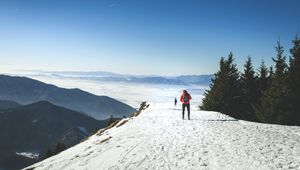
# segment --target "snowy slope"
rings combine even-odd
[[[185,169],[276,169],[300,169],[300,127],[283,126],[253,123],[244,121],[239,121],[215,112],[197,111],[195,106],[192,107],[192,120],[181,120],[180,106],[175,107],[170,105],[158,103],[152,103],[149,108],[144,111],[137,117],[122,120],[128,122],[119,127],[114,127],[108,130],[102,135],[94,135],[87,140],[55,156],[33,165],[29,168],[40,169],[56,169],[96,170],[101,169],[105,170],[138,169],[176,169],[180,170]]]

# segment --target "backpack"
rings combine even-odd
[[[188,102],[189,101],[188,94],[184,96],[183,99],[184,102]]]

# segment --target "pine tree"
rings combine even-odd
[[[55,148],[54,154],[57,154],[65,150],[66,148],[64,143],[58,142]]]
[[[44,159],[48,158],[61,152],[65,150],[66,148],[65,144],[61,142],[58,142],[55,146],[55,148],[53,150],[49,149],[47,151],[45,155],[45,158]]]
[[[263,96],[261,100],[261,103],[255,108],[255,112],[259,120],[263,122],[272,123],[287,124],[287,120],[285,119],[285,115],[287,111],[287,101],[286,103],[287,96],[286,71],[287,70],[286,59],[284,55],[283,57],[284,50],[282,46],[281,47],[280,42],[278,42],[276,48],[275,46],[277,54],[275,59],[274,57],[273,60],[275,63],[275,69],[273,74],[272,72],[270,86],[266,91]]]
[[[209,110],[218,111],[236,118],[241,118],[242,106],[241,98],[242,94],[239,79],[239,74],[238,70],[233,62],[233,55],[231,51],[226,61],[222,56],[220,63],[220,69],[215,75],[210,86],[210,90],[207,90],[204,95],[205,97],[202,102],[202,106],[199,107],[204,110]]]
[[[51,149],[48,149],[45,155],[45,159],[50,157],[54,155]]]
[[[269,85],[269,81],[270,77],[268,77],[269,71],[263,60],[261,63],[258,71],[259,73],[257,81],[258,87],[258,98],[261,98],[264,92],[265,92]]]
[[[291,55],[290,62],[290,66],[288,72],[288,95],[289,109],[288,120],[290,124],[296,125],[300,125],[300,76],[300,39],[296,36],[295,40],[293,40],[293,46],[290,50]]]
[[[221,89],[221,85],[223,77],[224,67],[225,60],[222,56],[221,59],[219,63],[220,67],[220,69],[216,74],[215,72],[214,76],[211,81],[210,88],[210,89],[205,91],[204,96],[202,103],[202,106],[200,106],[200,109],[204,110],[208,110],[219,111],[220,109],[223,98],[222,96],[221,98],[222,93],[219,93]]]
[[[271,66],[269,70],[269,78],[271,79],[272,78],[274,74],[274,70],[272,66]]]
[[[286,64],[286,59],[284,55],[284,50],[279,41],[276,47],[276,57],[272,58],[275,64],[268,69],[264,62],[262,62],[258,70],[258,76],[256,76],[252,64],[251,59],[249,56],[244,66],[244,71],[239,78],[239,73],[233,61],[233,56],[231,52],[227,59],[221,58],[220,63],[220,70],[215,75],[210,85],[210,89],[205,92],[202,104],[201,109],[218,111],[229,115],[236,118],[249,120],[252,121],[259,121],[267,123],[285,124],[292,125],[300,125],[300,45],[300,40],[297,36],[293,42],[293,46],[290,50],[291,55],[289,65]],[[254,110],[255,115],[251,114]]]
[[[242,89],[244,106],[243,107],[243,119],[249,120],[256,121],[257,119],[254,112],[253,106],[256,105],[256,104],[258,100],[258,92],[257,81],[257,77],[253,68],[252,61],[251,57],[249,56],[244,66],[244,71],[241,76],[241,85]]]

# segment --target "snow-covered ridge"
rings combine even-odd
[[[198,111],[196,107],[192,105],[191,120],[182,120],[180,106],[175,107],[167,104],[156,103],[152,103],[149,108],[144,111],[137,117],[124,119],[105,131],[99,132],[83,142],[57,155],[28,167],[36,170],[41,169],[63,169],[94,170],[101,169],[105,170],[136,169],[231,169],[300,169],[300,127],[294,126],[285,126],[254,123],[237,120],[222,114],[216,112]]]
[[[16,155],[18,155],[26,157],[32,159],[38,159],[39,157],[39,153],[24,152],[16,152]]]

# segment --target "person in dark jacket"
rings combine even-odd
[[[175,96],[174,103],[176,107],[177,104],[177,98]]]
[[[191,95],[186,91],[188,90],[183,90],[183,92],[180,98],[180,100],[182,103],[182,119],[184,119],[185,109],[186,108],[187,108],[188,114],[188,120],[190,120],[190,100],[192,99]]]

